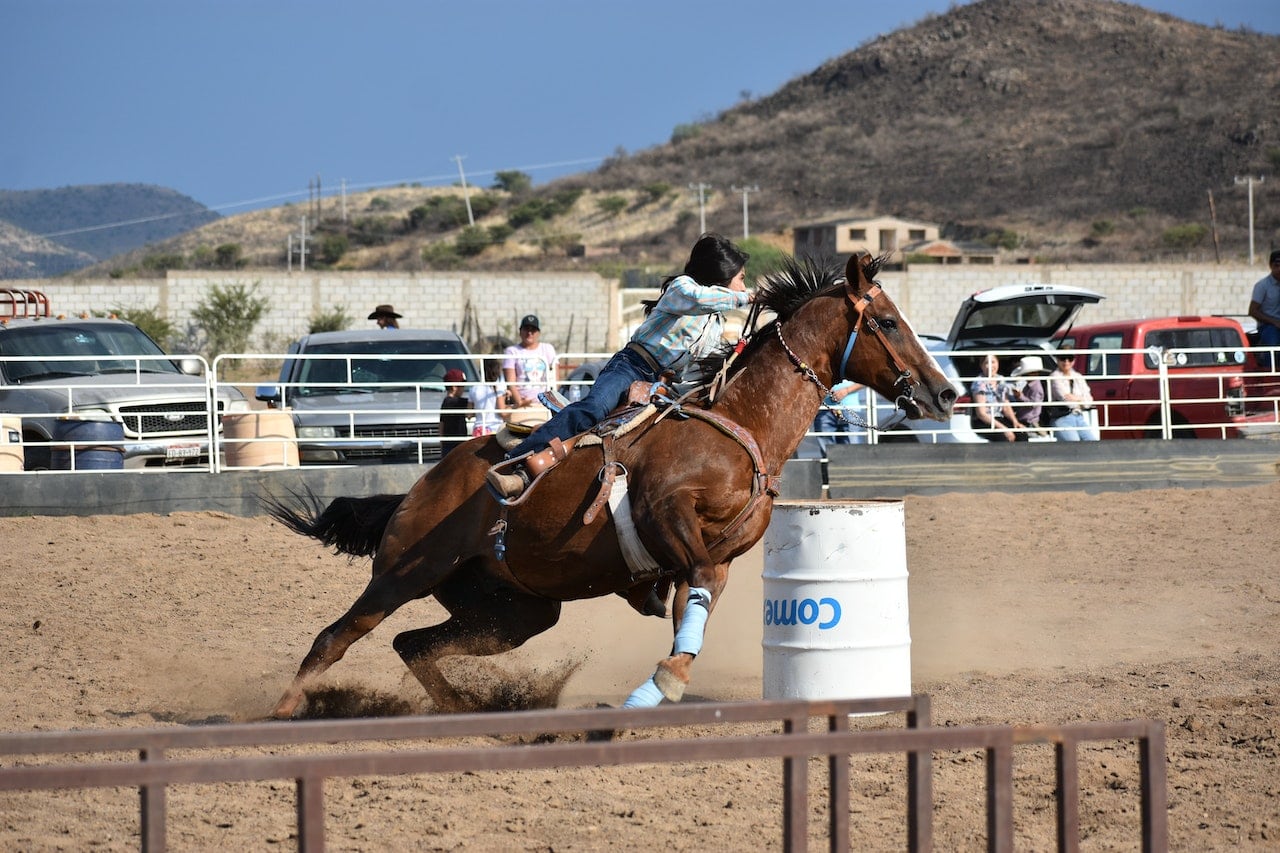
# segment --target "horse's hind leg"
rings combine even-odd
[[[416,596],[405,596],[403,582],[390,574],[383,574],[373,579],[353,605],[342,617],[319,633],[290,686],[272,711],[272,716],[278,719],[290,719],[304,698],[306,686],[344,656],[349,647],[372,630],[402,605]]]
[[[449,619],[436,625],[401,633],[393,640],[393,646],[413,674],[423,686],[439,711],[452,712],[466,709],[469,705],[444,676],[437,665],[440,658],[452,655],[481,656],[497,654],[514,649],[557,623],[561,609],[561,602],[533,596],[506,586],[478,583],[459,572],[434,591],[435,598],[452,614]]]

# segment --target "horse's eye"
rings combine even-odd
[[[884,329],[888,331],[895,331],[898,327],[898,321],[894,318],[885,318],[879,321],[879,325]]]

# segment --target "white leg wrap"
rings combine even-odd
[[[673,651],[677,654],[686,653],[696,656],[702,647],[711,598],[709,591],[703,588],[691,588],[689,588],[688,601],[675,637]]]

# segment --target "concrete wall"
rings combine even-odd
[[[116,307],[158,309],[180,329],[186,329],[192,310],[206,298],[209,286],[243,284],[269,299],[272,308],[257,330],[254,347],[265,352],[283,351],[283,344],[306,332],[311,315],[342,305],[359,329],[376,303],[391,303],[405,316],[404,327],[452,328],[470,338],[497,333],[513,338],[521,315],[535,312],[541,319],[544,339],[565,352],[612,352],[620,346],[619,283],[591,273],[332,273],[243,272],[232,274],[173,272],[165,280],[61,279],[4,282],[4,286],[40,289],[49,294],[55,312],[70,314]],[[1015,266],[917,265],[904,272],[885,272],[880,279],[920,333],[946,334],[961,300],[975,291],[1017,283],[1057,283],[1089,288],[1108,297],[1102,304],[1085,308],[1079,323],[1134,317],[1185,314],[1245,314],[1253,284],[1267,273],[1263,266],[1229,265],[1019,265]]]
[[[1114,441],[1048,444],[916,445],[832,446],[827,474],[830,498],[852,500],[885,499],[956,492],[1126,491],[1155,488],[1217,488],[1275,483],[1280,459],[1280,441],[1258,440],[1202,441]],[[265,514],[260,497],[284,498],[309,490],[325,505],[334,498],[406,493],[427,468],[415,465],[378,466],[287,469],[224,472],[144,471],[52,472],[0,474],[0,517],[120,515],[201,511],[218,511],[246,518]],[[823,498],[823,466],[819,461],[792,459],[784,465],[781,499],[816,500]]]

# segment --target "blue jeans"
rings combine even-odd
[[[1259,323],[1258,328],[1258,346],[1265,347],[1273,347],[1280,346],[1280,328],[1267,323]],[[1271,370],[1276,370],[1276,362],[1280,353],[1274,352],[1258,353],[1258,363],[1265,367],[1269,365]]]
[[[1055,428],[1054,437],[1059,441],[1099,441],[1098,431],[1091,426],[1084,413],[1076,412],[1056,419],[1053,424]]]
[[[847,420],[841,420],[833,410],[824,407],[819,410],[812,427],[812,431],[816,433],[835,433],[835,435],[817,435],[816,439],[824,456],[829,446],[833,444],[862,444],[866,442],[864,428],[855,426]],[[853,412],[847,412],[848,416],[853,416]]]
[[[659,377],[642,356],[630,349],[623,349],[615,354],[602,370],[584,398],[566,407],[544,423],[507,454],[507,459],[548,448],[552,438],[564,440],[587,430],[603,420],[625,400],[631,383],[638,380],[655,382]]]

